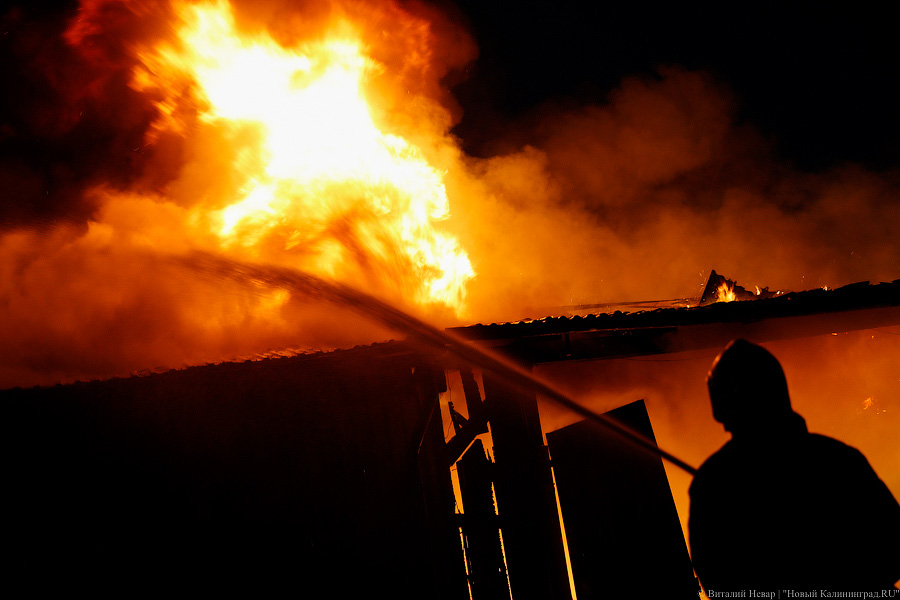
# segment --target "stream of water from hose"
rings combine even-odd
[[[509,360],[476,346],[351,286],[290,268],[236,261],[208,253],[196,252],[174,260],[194,273],[217,279],[227,278],[240,282],[256,282],[265,286],[283,289],[295,295],[300,295],[358,313],[436,352],[443,353],[448,352],[469,365],[490,373],[508,385],[527,393],[537,393],[586,419],[593,421],[633,446],[658,456],[694,476],[696,469],[684,461],[661,448],[642,434],[605,415],[595,412]]]

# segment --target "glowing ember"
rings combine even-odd
[[[467,256],[454,239],[435,230],[434,223],[449,216],[449,205],[441,173],[429,164],[419,149],[398,135],[382,132],[374,121],[366,97],[367,76],[383,68],[365,54],[365,47],[350,23],[338,20],[323,38],[287,49],[265,33],[239,34],[230,6],[221,0],[214,4],[178,4],[175,8],[181,22],[177,44],[167,44],[139,54],[143,64],[133,83],[140,90],[161,94],[156,130],[182,132],[190,126],[182,116],[183,112],[183,80],[190,86],[194,110],[203,125],[219,129],[231,144],[229,170],[235,184],[216,205],[199,208],[194,220],[207,224],[226,251],[238,252],[240,256],[296,265],[318,273],[351,280],[378,271],[376,278],[392,280],[401,291],[419,305],[442,304],[460,312],[464,304],[466,283],[474,274]]]

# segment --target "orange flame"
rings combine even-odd
[[[724,282],[717,288],[716,295],[716,302],[731,302],[736,300],[736,295],[733,283]]]
[[[234,183],[221,199],[197,209],[194,219],[205,224],[219,238],[222,249],[245,257],[292,264],[317,273],[351,280],[364,276],[393,280],[402,293],[419,305],[446,305],[460,314],[464,308],[466,282],[474,276],[468,257],[455,240],[434,226],[450,214],[442,173],[428,163],[421,150],[400,136],[381,131],[374,121],[366,96],[367,77],[384,67],[366,55],[366,47],[350,22],[337,21],[323,39],[288,48],[278,43],[267,33],[245,34],[237,30],[233,13],[226,0],[213,3],[177,3],[174,9],[181,22],[177,44],[165,44],[140,53],[142,64],[135,74],[134,87],[161,95],[156,131],[185,133],[192,125],[183,106],[186,81],[201,125],[219,129],[232,145],[230,170]]]

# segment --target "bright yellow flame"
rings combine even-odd
[[[273,259],[272,252],[295,252],[322,273],[339,276],[351,262],[381,265],[391,278],[400,279],[418,304],[444,304],[460,312],[463,308],[466,282],[475,275],[467,256],[452,237],[434,230],[434,223],[449,216],[449,205],[442,174],[428,163],[420,150],[400,137],[378,130],[363,92],[367,76],[383,68],[365,55],[363,45],[347,22],[336,25],[332,37],[296,48],[284,48],[266,34],[244,35],[237,31],[230,6],[223,0],[216,3],[182,4],[176,9],[183,23],[179,33],[180,46],[166,46],[141,56],[148,72],[139,73],[135,84],[141,86],[174,70],[187,74],[201,100],[201,120],[212,125],[256,132],[234,156],[243,181],[228,205],[217,213],[215,230],[224,248],[240,249],[242,253]],[[158,103],[167,127],[175,128],[171,100]]]
[[[717,288],[716,299],[717,302],[730,302],[736,300],[736,296],[733,284],[729,285],[728,282],[724,282]]]

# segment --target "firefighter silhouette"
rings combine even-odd
[[[809,433],[804,419],[792,410],[786,379],[779,361],[764,348],[743,340],[733,340],[715,360],[706,379],[714,417],[733,437],[701,466],[691,485],[689,531],[692,559],[696,572],[705,589],[719,592],[747,590],[855,590],[890,589],[900,577],[900,506],[858,450],[826,436]]]

